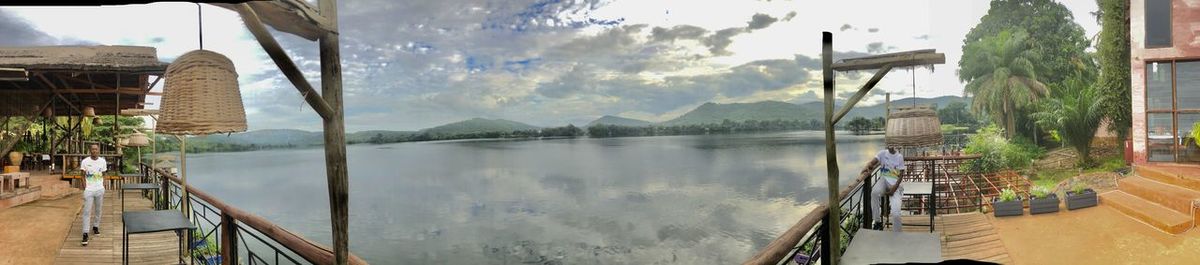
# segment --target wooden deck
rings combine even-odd
[[[935,220],[935,232],[942,234],[942,252],[943,258],[948,260],[957,259],[966,259],[1007,264],[1013,263],[1009,253],[996,230],[983,213],[969,213],[938,215]],[[907,225],[902,229],[906,232],[929,232],[928,226],[914,226],[919,225],[926,225],[930,222],[927,214],[919,216],[902,216],[902,222]]]
[[[55,259],[55,264],[122,264],[122,242],[121,201],[116,189],[111,189],[106,192],[103,207],[103,215],[100,229],[101,235],[97,236],[90,235],[89,246],[81,246],[82,216],[77,214]],[[156,233],[130,235],[129,253],[130,257],[130,264],[177,264],[179,249],[176,233],[168,231]],[[141,192],[130,191],[126,194],[125,211],[142,211],[151,209],[151,201],[139,196]]]

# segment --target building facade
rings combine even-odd
[[[1132,104],[1132,124],[1131,137],[1135,163],[1159,162],[1180,163],[1200,163],[1200,149],[1191,134],[1193,126],[1200,122],[1200,0],[1130,0],[1130,25]]]

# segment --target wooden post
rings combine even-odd
[[[834,131],[834,107],[835,87],[834,72],[832,66],[832,32],[822,32],[822,58],[823,72],[825,132],[827,172],[828,202],[829,208],[825,220],[825,237],[822,241],[822,264],[835,265],[839,263],[841,253],[840,248],[840,205],[838,195],[839,171],[836,158],[836,145]]]
[[[238,242],[236,237],[237,221],[230,214],[223,212],[221,215],[221,223],[222,227],[220,236],[221,238],[221,242],[220,249],[222,257],[222,265],[233,265],[238,264],[237,255]]]
[[[319,39],[319,45],[321,72],[322,96],[325,103],[329,105],[333,112],[324,119],[324,145],[326,157],[327,176],[335,258],[338,265],[347,265],[349,260],[348,243],[348,174],[346,156],[343,101],[342,96],[342,85],[339,37],[336,33],[327,33]],[[335,32],[338,27],[336,0],[319,0],[319,13],[326,18]]]

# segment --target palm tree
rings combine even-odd
[[[1057,130],[1065,143],[1071,146],[1079,153],[1080,165],[1087,166],[1091,165],[1092,161],[1089,155],[1091,143],[1104,115],[1104,111],[1101,93],[1088,82],[1081,78],[1074,77],[1066,79],[1061,85],[1055,87],[1056,96],[1044,101],[1040,106],[1041,111],[1033,113],[1031,117],[1036,121],[1038,125]]]
[[[1047,94],[1047,87],[1038,81],[1033,62],[1038,61],[1038,54],[1027,45],[1028,34],[1021,30],[1015,32],[1006,30],[995,36],[985,38],[964,47],[964,55],[960,65],[959,74],[960,80],[967,82],[965,93],[974,97],[972,108],[975,113],[988,113],[998,125],[1002,123],[1007,137],[1011,139],[1014,135],[1018,113],[1033,104],[1038,99]]]

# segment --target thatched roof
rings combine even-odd
[[[28,71],[42,70],[47,71],[87,71],[91,72],[162,73],[167,67],[167,63],[158,61],[156,49],[152,47],[128,46],[45,46],[41,47],[0,47],[0,68],[19,68]]]

